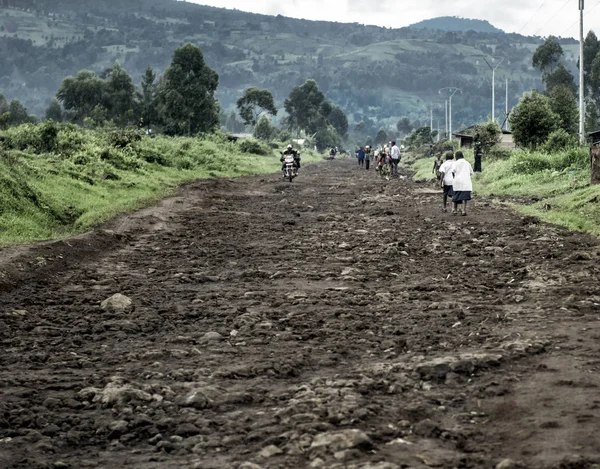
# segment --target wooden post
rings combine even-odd
[[[596,145],[591,147],[590,152],[590,166],[591,180],[591,184],[594,185],[600,184],[600,145]]]

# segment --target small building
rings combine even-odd
[[[595,147],[598,146],[600,146],[600,130],[598,130],[589,134],[589,140],[591,145]]]
[[[473,148],[474,142],[475,126],[472,126],[460,131],[453,134],[458,140],[460,148]],[[503,129],[502,132],[499,144],[500,147],[510,149],[514,149],[518,146],[515,144],[512,132]]]

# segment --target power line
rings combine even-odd
[[[557,15],[561,13],[564,8],[569,4],[571,0],[566,0],[566,1],[560,9],[546,22],[543,26],[538,29],[534,35],[535,36],[537,36],[539,32],[547,26]]]
[[[517,34],[521,34],[521,33],[530,22],[532,21],[542,8],[547,2],[547,0],[544,0],[542,4],[540,6],[532,16],[518,32]]]
[[[564,31],[560,34],[561,38],[566,33],[570,31],[571,31],[574,26],[579,24],[580,19],[578,19],[573,23]],[[584,15],[587,19],[587,15],[600,5],[600,0],[598,0],[594,6],[590,9],[585,11]]]

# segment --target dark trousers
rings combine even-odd
[[[370,161],[371,160],[367,159],[365,165],[366,170],[369,170],[370,166]]]

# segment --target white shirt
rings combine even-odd
[[[391,153],[391,157],[393,160],[397,160],[400,159],[400,150],[398,146],[396,145],[395,144],[392,148]]]
[[[455,160],[446,160],[439,169],[439,173],[444,173],[444,185],[448,186],[452,186],[454,181],[454,170]]]
[[[472,186],[471,175],[473,174],[473,170],[470,163],[463,158],[461,158],[454,163],[454,172],[453,191],[472,191]]]

